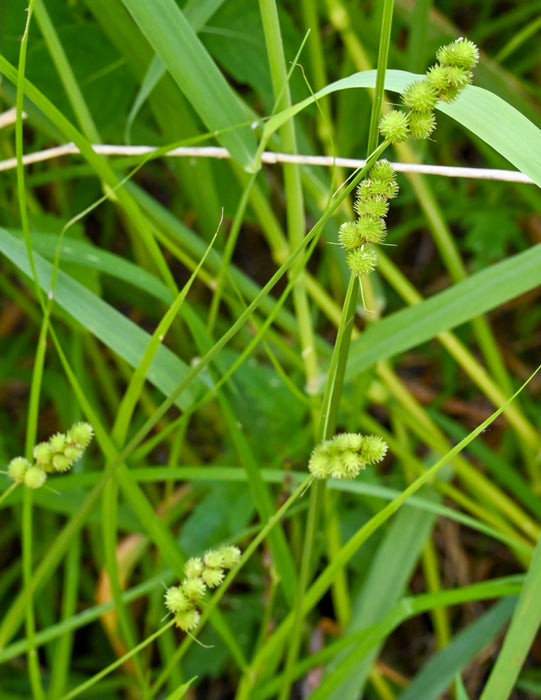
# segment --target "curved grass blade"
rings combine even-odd
[[[482,88],[475,86],[467,86],[456,101],[449,103],[438,102],[436,108],[456,120],[493,148],[541,187],[541,130],[517,110],[498,96]],[[339,90],[375,87],[376,70],[357,73],[330,84],[312,96],[270,118],[265,125],[263,141],[267,142],[271,135],[287,120],[324,96]],[[385,81],[385,89],[400,93],[412,82],[425,76],[398,70],[387,70]]]
[[[173,0],[154,0],[151,4],[145,0],[122,0],[124,5],[197,113],[210,131],[225,130],[216,137],[242,167],[250,169],[256,150],[255,136],[249,125],[254,116],[234,92],[199,39],[185,16]]]

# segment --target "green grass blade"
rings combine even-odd
[[[55,292],[55,302],[81,323],[97,337],[133,367],[140,363],[150,338],[148,334],[97,296],[67,275],[59,270]],[[156,357],[149,370],[148,379],[166,394],[183,378],[188,374],[188,367],[165,347],[161,346],[157,352]],[[0,249],[25,275],[29,275],[30,271],[25,247],[4,230],[0,228]],[[53,266],[35,254],[35,261],[39,281],[44,290],[49,288]],[[192,398],[189,391],[177,399],[179,407],[185,407],[191,404]],[[200,390],[204,388],[199,379],[195,381]]]
[[[501,599],[488,611],[466,628],[456,634],[451,643],[441,651],[433,656],[402,693],[398,696],[398,700],[417,700],[421,697],[425,700],[437,700],[451,685],[455,676],[483,649],[495,639],[511,615],[516,603],[516,596]]]
[[[442,332],[456,327],[537,286],[541,277],[541,244],[483,270],[448,289],[427,299],[421,303],[400,311],[371,326],[352,344],[346,377],[350,379],[375,363],[423,343]]]
[[[493,148],[541,187],[541,131],[527,118],[499,97],[484,89],[474,86],[467,86],[456,101],[449,103],[437,102],[437,109],[450,116],[467,128]],[[374,87],[376,78],[376,70],[357,73],[332,83],[308,98],[288,109],[272,117],[266,122],[264,133],[265,140],[287,120],[326,95],[339,90]],[[401,93],[410,83],[425,76],[398,70],[388,70],[386,74],[385,89]]]
[[[176,82],[210,131],[226,130],[217,137],[222,145],[229,150],[233,158],[244,168],[250,169],[256,151],[256,139],[248,123],[253,119],[253,114],[245,107],[230,87],[174,0],[154,0],[151,4],[144,0],[122,0],[125,6]]]
[[[510,696],[525,659],[541,623],[541,538],[537,543],[534,553],[509,629],[504,640],[502,648],[494,666],[481,696],[481,700],[505,700]]]
[[[401,511],[391,524],[370,564],[370,569],[360,595],[355,603],[351,622],[347,632],[353,632],[376,622],[387,614],[402,596],[427,541],[430,537],[436,519],[427,512],[415,511],[411,512]],[[336,700],[345,697],[357,697],[365,683],[369,672],[379,649],[379,645],[366,656],[361,662],[354,651],[348,649],[348,653],[333,661],[327,691],[329,700]],[[433,498],[437,501],[439,495],[429,490],[423,496]]]

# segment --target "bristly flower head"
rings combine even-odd
[[[423,80],[414,82],[407,86],[402,96],[403,103],[411,110],[419,112],[429,112],[435,108],[438,98],[437,90],[425,79]]]
[[[48,471],[53,471],[52,464],[51,460],[54,453],[54,451],[49,442],[41,442],[34,447],[33,452],[33,456],[35,460],[37,465]]]
[[[443,65],[454,66],[466,70],[471,70],[476,66],[479,60],[479,51],[476,45],[472,42],[461,37],[453,42],[440,48],[437,52],[436,57],[439,63]]]
[[[24,483],[24,479],[27,471],[32,465],[28,460],[23,457],[16,457],[10,461],[7,471],[8,475],[16,482],[20,483]]]
[[[354,478],[369,464],[373,464],[383,459],[387,450],[387,446],[384,440],[378,436],[364,436],[354,433],[346,433],[335,436],[332,440],[323,441],[315,447],[309,461],[309,469],[315,478],[324,479],[331,477],[342,479]]]
[[[184,571],[187,578],[196,578],[200,576],[203,570],[204,566],[202,559],[198,557],[192,557],[186,561],[184,567]]]
[[[396,174],[394,168],[388,160],[384,159],[380,159],[373,164],[369,172],[369,177],[374,180],[384,183],[396,183]]]
[[[338,239],[341,245],[347,250],[352,250],[360,246],[364,242],[356,221],[344,222],[340,227],[338,235]]]
[[[180,612],[186,611],[193,607],[192,602],[187,597],[182,589],[182,586],[175,586],[167,589],[165,595],[165,605],[168,611],[174,615]]]
[[[379,126],[379,131],[383,137],[392,143],[406,141],[409,136],[409,132],[408,119],[406,114],[397,110],[392,110],[381,118]]]
[[[351,271],[357,275],[366,275],[373,271],[377,266],[377,254],[373,249],[360,247],[352,250],[347,253],[346,260],[347,264]]]
[[[409,115],[409,124],[411,137],[414,139],[427,139],[433,132],[436,126],[436,120],[432,112],[428,112],[424,113],[420,112],[411,112]]]
[[[91,425],[85,422],[78,422],[71,427],[66,436],[69,443],[75,444],[85,448],[90,444],[93,436],[93,429]]]
[[[373,195],[375,196],[363,197],[365,198],[359,197],[355,200],[354,209],[359,216],[371,216],[377,218],[382,218],[386,216],[389,208],[389,203],[387,198],[382,195]]]
[[[24,475],[24,484],[29,488],[33,489],[37,489],[41,487],[45,482],[47,478],[47,474],[40,466],[35,465],[28,468]]]
[[[378,435],[363,436],[362,450],[362,454],[368,464],[375,464],[381,461],[386,455],[388,447],[387,443]]]
[[[187,632],[195,628],[199,624],[200,618],[200,614],[198,610],[194,608],[175,614],[174,619],[175,624],[183,631]]]
[[[203,560],[205,567],[216,568],[223,568],[223,557],[221,553],[217,550],[208,550],[204,555]]]
[[[210,588],[214,588],[218,586],[223,582],[224,578],[224,573],[222,568],[207,567],[202,571],[201,577],[205,584]]]
[[[224,545],[218,549],[218,553],[221,555],[223,562],[223,568],[227,570],[231,569],[239,563],[241,558],[241,552],[240,548],[234,545]]]
[[[204,595],[206,590],[205,584],[201,578],[192,577],[184,580],[180,588],[185,597],[193,604],[197,603]]]

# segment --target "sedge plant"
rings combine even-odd
[[[110,304],[92,310],[96,298],[59,266],[73,244],[80,260],[92,262],[94,251],[79,242],[59,243],[52,270],[59,284],[49,288],[50,269],[33,248],[35,239],[23,225],[29,252],[30,274],[44,311],[43,340],[49,335],[80,409],[95,432],[106,462],[102,473],[68,475],[67,471],[82,449],[71,430],[34,447],[30,428],[27,453],[8,463],[13,498],[23,492],[28,514],[30,497],[52,472],[58,472],[59,488],[92,486],[34,570],[26,563],[24,588],[0,624],[0,654],[9,660],[21,652],[14,637],[36,590],[50,579],[66,552],[69,571],[77,570],[77,533],[88,523],[94,552],[103,550],[102,579],[110,582],[110,598],[98,588],[98,603],[79,618],[75,615],[73,580],[66,587],[66,614],[59,627],[37,632],[27,611],[27,654],[34,696],[44,696],[36,650],[38,646],[102,617],[117,659],[67,691],[69,641],[58,645],[50,696],[74,697],[108,680],[113,670],[147,697],[157,697],[166,685],[170,694],[191,692],[181,667],[194,642],[212,626],[232,658],[231,677],[240,677],[236,697],[290,697],[292,684],[315,663],[340,663],[336,676],[328,673],[315,697],[331,697],[345,677],[354,680],[356,659],[348,650],[352,635],[329,646],[313,659],[300,658],[307,617],[329,589],[341,624],[348,622],[346,566],[368,538],[451,459],[458,473],[484,496],[471,499],[443,478],[435,484],[466,511],[461,521],[503,542],[528,566],[537,523],[495,486],[475,476],[459,453],[481,431],[454,438],[458,446],[450,452],[445,435],[410,398],[390,371],[380,368],[380,379],[368,391],[368,400],[404,406],[391,414],[398,437],[365,414],[343,433],[338,411],[349,401],[342,389],[360,291],[367,318],[372,313],[372,271],[394,278],[383,251],[388,235],[388,215],[398,188],[392,165],[381,158],[386,149],[433,137],[436,107],[452,105],[469,82],[479,53],[472,43],[462,38],[439,49],[434,67],[402,89],[402,107],[381,116],[393,4],[384,2],[376,89],[365,165],[335,197],[307,236],[303,236],[307,203],[322,196],[318,178],[303,179],[294,165],[284,170],[288,238],[284,236],[256,176],[258,165],[257,137],[262,147],[272,141],[274,125],[282,118],[281,141],[288,152],[298,150],[290,112],[296,108],[287,87],[292,74],[280,60],[279,18],[274,2],[259,2],[276,104],[271,117],[262,124],[238,104],[176,6],[166,2],[168,21],[146,3],[125,0],[121,15],[113,3],[88,4],[111,40],[131,36],[122,46],[124,64],[140,76],[141,64],[149,65],[138,104],[167,95],[154,115],[166,136],[178,118],[188,134],[199,126],[171,88],[172,79],[182,86],[208,132],[194,137],[196,143],[215,135],[236,159],[232,171],[242,190],[228,246],[221,255],[178,225],[171,213],[132,181],[134,171],[121,181],[113,168],[90,148],[101,137],[67,60],[45,2],[38,3],[35,15],[75,115],[73,124],[24,78],[24,59],[16,75],[5,60],[1,71],[19,82],[18,157],[22,163],[22,96],[25,92],[67,138],[76,142],[106,191],[102,199],[121,208],[138,265],[99,254],[97,263],[168,306],[153,335],[138,333]],[[271,425],[255,450],[240,418],[244,388],[235,384],[260,342],[282,382],[306,408],[315,427],[295,459],[308,467],[308,475],[292,472],[293,492],[276,511],[270,485],[284,476],[261,467]],[[343,545],[337,527],[335,489],[364,489],[364,482],[348,482],[389,453],[404,462],[410,484],[400,495],[386,491],[389,506],[379,508]],[[517,594],[522,582],[514,580],[439,596],[437,590],[418,600],[407,600],[353,638],[366,659],[393,627],[411,615],[458,602]],[[262,544],[268,554],[267,610],[254,648],[241,644],[242,635],[232,628],[235,588],[258,578],[254,554]],[[280,269],[259,289],[230,262],[243,219],[256,213]],[[332,228],[350,278],[342,309],[307,266],[320,235]],[[224,503],[205,501],[205,484],[213,478],[236,485],[234,500],[228,503],[238,538],[251,540],[242,555],[235,545],[213,549],[215,542],[232,540],[211,532],[203,544],[201,532],[214,527],[210,516],[198,530],[190,529],[204,508],[226,522]],[[199,414],[218,395],[219,410],[212,417],[213,432],[227,435],[244,469],[225,466],[229,453],[198,466],[191,442]],[[215,230],[219,213],[213,169],[202,162],[176,166],[196,211]],[[53,310],[68,303],[66,310],[93,330],[84,341],[67,352]],[[187,291],[197,278],[213,293],[210,317],[202,324],[195,306],[183,304]],[[333,353],[315,332],[310,300],[339,328]],[[430,470],[405,446],[407,434],[420,437],[439,458]],[[136,642],[139,623],[131,603],[141,590],[149,599],[144,642]],[[101,397],[85,376],[83,356],[92,357],[108,407],[98,416]],[[139,561],[144,574],[166,564],[151,584],[124,590]],[[527,422],[506,402],[502,408],[531,446],[536,438]],[[194,272],[182,293],[167,261],[173,257]],[[185,14],[194,28],[203,27],[207,18],[198,3],[186,3]],[[99,340],[117,338],[111,346],[121,359],[104,360],[92,334]],[[346,33],[347,11],[337,1],[328,17]],[[334,227],[334,218],[355,191],[351,220]],[[148,456],[161,455],[161,443],[168,445],[168,464],[146,469]],[[323,563],[316,544],[322,528],[329,543],[329,563]],[[330,371],[319,403],[320,363],[328,359]],[[256,509],[242,519],[246,481]],[[429,583],[439,586],[428,550],[424,559]],[[299,390],[283,363],[305,378],[306,392]],[[230,342],[246,343],[236,360],[223,348]],[[206,79],[194,78],[187,59],[196,59]],[[100,533],[93,529],[92,515],[101,498]],[[154,668],[147,647],[155,642],[161,668]],[[120,530],[132,527],[134,513],[141,530],[122,539]],[[294,353],[286,340],[289,333],[299,338],[301,353]],[[289,277],[277,300],[270,293],[283,276]],[[204,91],[225,96],[218,111]],[[155,631],[165,606],[172,619]],[[373,684],[384,698],[386,685],[374,675]],[[444,614],[437,624],[443,640],[448,626]],[[166,401],[144,383],[147,378],[167,396]],[[120,394],[118,375],[129,385],[123,398]],[[37,423],[37,401],[34,397],[30,423]],[[161,60],[152,61],[146,52],[151,45]],[[218,605],[231,588],[232,604]],[[326,85],[324,70],[318,71],[319,89]],[[302,13],[311,17],[310,2],[302,2]],[[162,594],[162,580],[176,582]],[[201,647],[200,652],[213,659],[214,650]],[[179,36],[189,51],[178,52]],[[130,126],[137,124],[135,108],[130,115]],[[21,164],[18,185],[25,191]],[[113,430],[107,430],[110,415],[115,415]],[[281,466],[282,453],[269,462]],[[158,478],[166,484],[162,501]],[[447,518],[461,517],[441,507]],[[136,25],[146,39],[138,43]],[[178,359],[195,355],[189,365]],[[293,315],[285,303],[291,294]],[[479,429],[487,429],[496,413]],[[291,539],[284,537],[285,519]],[[499,394],[489,394],[501,406]],[[207,550],[201,558],[190,554]]]

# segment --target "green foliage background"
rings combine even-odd
[[[74,471],[32,495],[17,488],[0,506],[0,684],[6,697],[75,697],[79,683],[93,683],[87,697],[275,697],[293,697],[319,667],[324,675],[312,698],[438,698],[453,688],[457,697],[538,697],[541,692],[538,643],[529,650],[541,616],[536,606],[541,508],[539,380],[536,376],[512,403],[505,403],[540,365],[540,218],[541,153],[538,36],[540,3],[394,2],[384,108],[397,104],[400,91],[430,64],[438,47],[462,35],[478,43],[482,55],[471,89],[438,112],[438,129],[428,142],[399,145],[384,155],[395,161],[521,170],[538,184],[399,174],[400,194],[388,214],[389,234],[377,272],[362,282],[367,311],[359,302],[337,421],[339,430],[381,433],[391,446],[387,460],[352,483],[328,483],[313,541],[314,561],[304,603],[299,603],[299,566],[305,546],[308,496],[296,499],[279,525],[264,527],[305,477],[349,276],[342,252],[335,244],[339,225],[354,216],[349,196],[330,214],[334,194],[351,173],[337,167],[261,165],[258,149],[358,158],[366,157],[381,28],[388,2],[232,0],[39,0],[32,9],[24,78],[17,72],[27,14],[22,3],[8,0],[0,5],[0,104],[6,110],[24,93],[25,121],[0,129],[1,161],[16,156],[16,128],[26,154],[73,140],[82,153],[0,172],[0,457],[3,464],[77,420],[87,419],[96,429],[96,444]],[[263,539],[219,599],[209,604],[209,620],[197,635],[206,648],[170,629],[101,680],[95,676],[163,626],[163,587],[181,579],[183,561],[225,541],[247,548],[259,534]],[[166,150],[181,145],[222,145],[232,153],[229,160],[163,157]],[[155,157],[103,157],[89,147],[98,143],[163,147]],[[523,670],[506,663],[506,647],[529,654]],[[288,634],[300,641],[300,658],[287,670]],[[485,421],[487,429],[462,451],[448,452]],[[497,671],[488,679],[508,621],[512,620]],[[288,72],[286,84],[277,80],[282,62]],[[434,464],[434,478],[421,485]],[[54,301],[46,299],[54,279]]]

